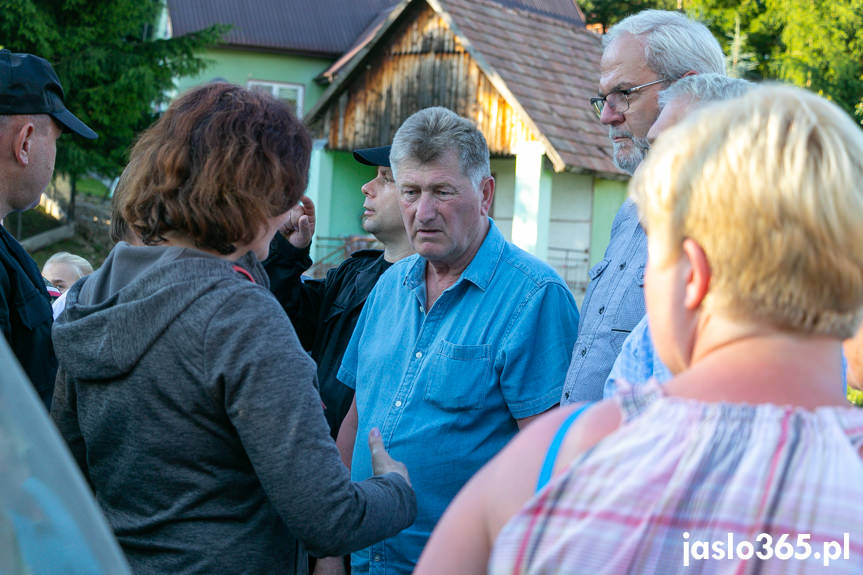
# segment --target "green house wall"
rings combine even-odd
[[[177,83],[177,92],[181,93],[192,87],[206,83],[218,78],[243,86],[250,80],[299,84],[304,85],[304,114],[311,109],[326,89],[313,81],[319,75],[334,61],[330,59],[283,54],[264,53],[226,48],[215,48],[202,53],[202,57],[209,62],[207,68],[198,75],[180,78]]]
[[[341,236],[358,234],[366,235],[361,223],[363,208],[364,197],[361,191],[362,185],[375,177],[377,168],[361,164],[354,159],[352,153],[341,151],[331,151],[333,158],[333,191],[329,226],[332,231],[331,235]]]
[[[611,228],[615,215],[627,196],[627,182],[615,181],[597,178],[594,182],[594,194],[590,246],[590,264],[594,265],[601,260],[609,243]]]

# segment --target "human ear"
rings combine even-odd
[[[481,206],[483,215],[487,215],[491,207],[495,188],[495,181],[493,177],[488,177],[483,180],[481,187],[482,199]]]
[[[30,162],[30,156],[32,145],[32,141],[35,131],[35,125],[31,122],[25,122],[18,130],[15,134],[13,141],[13,153],[16,160],[19,164],[26,167]]]
[[[686,272],[686,284],[684,296],[684,304],[687,310],[695,310],[700,306],[708,292],[711,276],[711,268],[705,252],[699,244],[690,238],[685,238],[682,247],[688,268]]]

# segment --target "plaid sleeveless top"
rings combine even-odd
[[[533,497],[502,529],[493,547],[488,572],[492,574],[550,573],[623,574],[766,574],[863,573],[863,462],[858,451],[863,444],[863,409],[825,407],[810,411],[771,404],[756,405],[711,403],[665,396],[656,382],[635,387],[623,386],[615,396],[624,417],[620,428],[575,461]]]

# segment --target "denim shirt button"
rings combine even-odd
[[[375,554],[373,558],[373,559],[375,562],[379,562],[383,559],[382,558],[380,554]]]
[[[585,356],[587,351],[586,348],[582,348],[580,354],[581,352],[581,356]]]
[[[402,401],[400,400],[396,400],[394,403],[395,407],[400,408],[402,404]]]
[[[603,314],[605,310],[605,307],[603,306],[599,308],[598,312],[599,314]]]
[[[418,359],[422,358],[422,353],[421,351],[417,351],[415,355],[416,358]]]
[[[626,267],[626,263],[624,262],[620,264],[619,267],[620,270],[624,270]]]

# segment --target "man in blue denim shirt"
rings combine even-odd
[[[380,279],[368,299],[346,351],[338,378],[356,391],[355,400],[338,437],[343,454],[356,437],[366,437],[372,428],[379,427],[390,455],[406,464],[417,496],[418,514],[415,523],[398,535],[351,556],[355,573],[410,573],[439,517],[461,487],[529,421],[557,404],[577,329],[578,313],[573,297],[563,281],[551,267],[507,242],[488,214],[494,190],[486,141],[473,124],[444,108],[427,108],[408,118],[395,135],[390,160],[400,195],[400,207],[416,254],[394,264]],[[352,453],[352,478],[372,475],[370,454],[362,441]]]
[[[599,96],[590,100],[600,121],[608,126],[616,165],[631,175],[641,162],[647,150],[647,133],[659,114],[657,90],[687,75],[705,73],[725,73],[725,60],[720,46],[706,27],[677,12],[647,10],[622,20],[603,37],[604,50],[600,65]],[[610,241],[603,259],[589,271],[590,281],[583,303],[578,338],[575,344],[561,399],[562,404],[602,399],[604,383],[626,337],[644,315],[645,309],[643,290],[646,256],[646,238],[633,203],[627,199],[618,212],[612,225]]]

